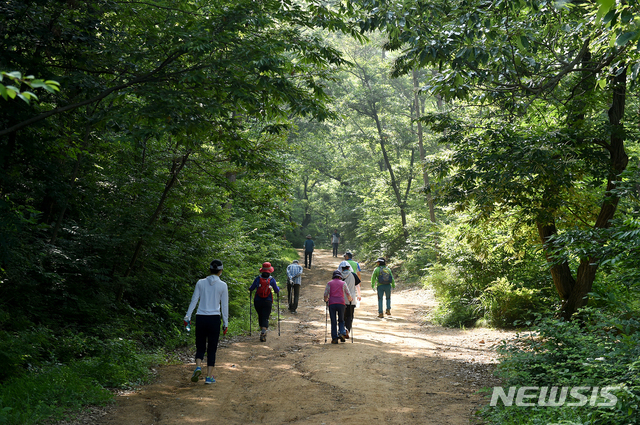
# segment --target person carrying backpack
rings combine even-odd
[[[361,294],[360,285],[361,281],[357,274],[352,271],[351,264],[347,261],[342,261],[338,267],[342,274],[342,278],[347,285],[349,292],[357,298],[357,301],[361,300]],[[349,301],[345,296],[345,317],[344,315],[345,323],[345,338],[349,340],[353,321],[355,309],[357,302],[353,300]]]
[[[375,291],[377,285],[378,303],[378,318],[384,318],[383,309],[383,296],[386,296],[386,309],[385,313],[390,316],[391,304],[391,289],[395,287],[395,281],[392,274],[391,269],[386,266],[385,258],[379,257],[376,261],[377,266],[374,270],[371,280],[372,289]]]
[[[249,290],[250,292],[256,289],[256,294],[254,298],[254,307],[258,315],[259,326],[261,327],[260,340],[262,342],[266,341],[266,335],[269,324],[269,317],[272,309],[273,301],[272,288],[275,293],[279,293],[280,289],[277,285],[276,280],[270,275],[273,273],[274,269],[269,262],[264,262],[259,270],[261,274],[255,278]]]

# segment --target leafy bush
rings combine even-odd
[[[61,365],[54,365],[36,373],[32,373],[5,381],[0,389],[0,424],[23,425],[39,424],[49,419],[61,419],[68,410],[73,409],[77,410],[86,404],[104,404],[112,399],[112,394],[92,379],[88,379],[72,367]]]
[[[424,277],[423,281],[425,286],[429,286],[434,289],[436,298],[439,302],[431,318],[434,322],[442,325],[456,327],[473,325],[481,316],[478,312],[478,298],[481,293],[480,290],[460,277],[455,267],[438,264],[431,268],[428,275]]]
[[[112,393],[105,388],[130,388],[149,382],[152,377],[150,367],[163,361],[162,355],[141,352],[135,341],[120,339],[106,341],[91,349],[99,354],[82,360],[71,361],[66,364],[56,363],[45,364],[39,367],[30,367],[29,372],[5,380],[0,388],[0,424],[24,425],[39,424],[51,419],[60,419],[70,411],[77,410],[88,404],[103,404],[112,400]]]
[[[640,377],[638,373],[640,352],[640,322],[635,314],[628,313],[626,318],[610,318],[595,310],[587,308],[582,310],[579,318],[571,322],[548,319],[541,320],[530,334],[522,335],[516,340],[504,343],[500,350],[504,357],[496,370],[504,380],[503,387],[518,386],[555,386],[622,387],[615,394],[618,400],[614,408],[610,408],[587,405],[580,407],[565,406],[555,407],[523,407],[498,405],[484,408],[481,415],[491,424],[533,424],[566,423],[614,425],[619,424],[640,424]]]
[[[544,299],[541,295],[539,290],[530,288],[517,288],[505,278],[499,278],[484,290],[479,299],[480,304],[484,313],[485,319],[494,326],[502,328],[507,328],[517,326],[518,322],[534,320],[536,312],[545,310]]]

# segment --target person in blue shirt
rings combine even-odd
[[[307,235],[306,238],[304,245],[305,257],[305,267],[311,269],[311,265],[314,247],[314,242],[312,239],[311,235]]]
[[[293,260],[291,264],[287,268],[287,273],[288,281],[287,283],[289,311],[294,314],[297,313],[297,309],[299,298],[299,292],[301,284],[301,277],[303,272],[303,268],[299,264],[299,260]]]
[[[254,307],[258,315],[259,326],[261,327],[260,340],[262,342],[266,341],[266,335],[269,325],[269,317],[272,309],[273,299],[272,290],[276,293],[280,293],[280,288],[278,287],[275,279],[271,275],[274,270],[270,262],[264,262],[259,270],[260,274],[254,280],[249,290],[250,292],[256,289],[256,294],[254,298]]]

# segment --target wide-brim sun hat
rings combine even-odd
[[[334,272],[333,270],[332,278],[342,278],[342,274],[341,270],[335,270]]]
[[[384,258],[382,257],[380,257],[375,261],[379,263],[384,263],[386,262]]]
[[[342,270],[344,268],[352,269],[351,268],[351,264],[346,261],[342,261],[339,265],[339,269]]]
[[[298,264],[299,262],[299,260],[293,260],[292,263]]]
[[[313,237],[311,235],[307,235],[306,238],[310,239]]]
[[[270,262],[264,262],[259,270],[262,274],[264,272],[268,273],[272,273],[274,270]]]

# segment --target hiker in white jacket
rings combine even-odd
[[[207,373],[205,384],[216,383],[213,374],[220,331],[221,321],[223,326],[223,334],[227,334],[228,324],[228,285],[220,279],[224,264],[219,260],[213,260],[209,267],[209,276],[197,282],[188,310],[184,318],[185,325],[189,324],[194,310],[197,305],[195,335],[196,339],[196,367],[191,378],[192,382],[198,382],[201,372],[201,365],[206,350],[207,353]]]

